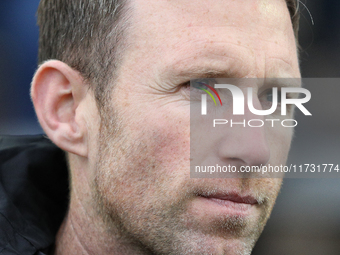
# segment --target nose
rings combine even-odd
[[[245,106],[245,111],[244,115],[233,115],[231,122],[221,138],[218,145],[218,157],[224,161],[234,160],[241,161],[240,163],[251,166],[259,166],[267,164],[270,158],[270,149],[266,129],[266,124],[263,116],[254,115],[254,114],[250,112],[247,106]],[[254,107],[258,109],[262,108],[257,96],[253,98]],[[262,123],[264,123],[262,127]]]

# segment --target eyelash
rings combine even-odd
[[[192,82],[188,81],[186,82],[185,82],[179,85],[178,88],[178,89],[185,88],[191,88],[191,83]],[[282,101],[281,100],[281,91],[282,90],[278,89],[278,100]],[[267,95],[270,92],[272,92],[272,89],[269,89],[265,91],[265,92],[263,93]],[[288,98],[290,98],[289,94],[288,93]]]
[[[187,82],[181,84],[179,87],[181,88],[185,87],[183,88],[190,88],[191,87],[190,82],[191,81],[187,81]]]

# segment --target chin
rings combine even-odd
[[[195,238],[195,243],[189,241],[187,244],[191,243],[191,247],[186,247],[180,254],[187,255],[185,254],[210,255],[250,255],[253,248],[255,244],[256,240],[236,239],[226,239],[222,237],[217,237],[205,236],[203,237]]]

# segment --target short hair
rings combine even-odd
[[[39,43],[39,64],[50,59],[56,59],[64,62],[74,69],[80,72],[84,79],[94,91],[95,96],[99,110],[99,112],[104,104],[105,95],[110,90],[108,83],[112,80],[124,50],[124,45],[126,42],[126,32],[129,20],[127,4],[127,0],[41,0],[37,11],[38,23],[40,28]],[[295,35],[297,42],[299,23],[298,0],[286,0],[290,14]]]
[[[125,0],[41,0],[37,12],[37,22],[39,26],[39,47],[38,60],[40,64],[49,59],[56,59],[64,62],[74,69],[78,71],[94,91],[98,107],[101,108],[103,101],[103,97],[107,91],[107,85],[112,79],[119,63],[124,48],[125,36],[128,25],[128,12]]]
[[[300,17],[299,6],[300,0],[286,0],[287,5],[290,15],[294,32],[297,46],[299,46],[298,39],[299,25]]]

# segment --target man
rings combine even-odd
[[[191,79],[220,76],[237,78],[300,77],[296,44],[297,24],[296,5],[291,1],[275,0],[153,1],[60,1],[41,0],[38,12],[38,22],[40,26],[40,64],[32,83],[32,98],[39,121],[49,139],[60,148],[67,152],[70,176],[70,197],[69,208],[56,237],[53,254],[250,254],[269,216],[280,188],[282,179],[191,179],[189,170],[190,158],[190,108],[188,99],[184,96],[187,82]],[[285,163],[291,140],[291,132],[277,134],[264,129],[257,129],[236,134],[238,139],[228,140],[214,155],[231,164],[261,165]]]

